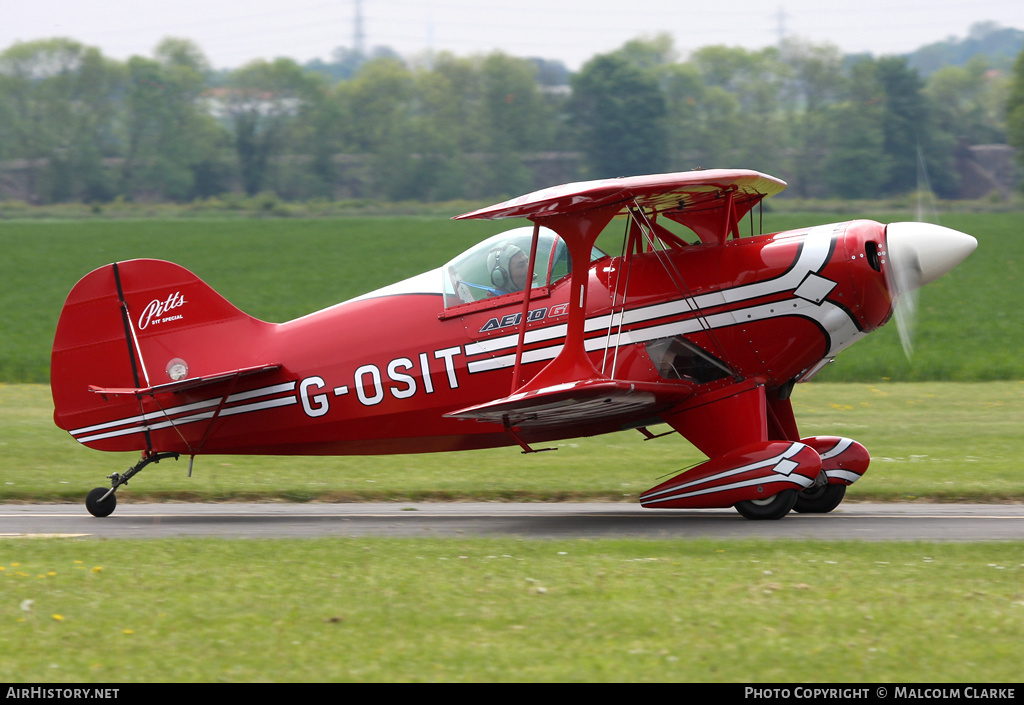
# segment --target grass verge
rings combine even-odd
[[[704,456],[678,435],[647,442],[635,431],[558,442],[558,452],[522,455],[517,448],[439,454],[359,457],[199,456],[191,479],[187,475],[187,459],[153,464],[119,491],[119,502],[180,500],[199,501],[255,500],[324,501],[464,499],[530,501],[605,500],[630,501],[671,474],[703,460]],[[864,443],[874,458],[868,472],[846,495],[853,500],[1024,501],[1024,470],[1020,458],[1020,419],[1024,417],[1024,381],[981,383],[934,382],[869,384],[809,383],[794,391],[794,405],[803,435],[844,435]],[[0,385],[0,501],[82,501],[90,488],[107,485],[106,475],[132,466],[138,455],[101,453],[84,447],[53,425],[49,389],[41,385]]]
[[[737,542],[322,539],[255,541],[182,540],[106,541],[37,539],[0,541],[0,680],[11,682],[470,682],[519,681],[542,682],[1019,682],[1024,626],[1024,570],[1019,544],[832,543],[807,541]]]

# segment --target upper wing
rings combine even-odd
[[[694,230],[706,242],[721,242],[747,212],[763,198],[779,193],[787,187],[784,181],[756,171],[731,169],[727,170],[706,170],[620,178],[572,183],[545,189],[459,216],[455,219],[493,219],[523,217],[536,220],[562,215],[581,214],[589,210],[621,203],[620,215],[637,206],[649,213],[659,213]]]

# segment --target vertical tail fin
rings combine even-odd
[[[59,318],[51,358],[51,389],[55,406],[54,421],[60,428],[72,431],[143,413],[140,401],[134,396],[106,397],[94,389],[144,389],[258,365],[267,362],[259,357],[275,324],[264,323],[240,311],[187,269],[171,263],[157,260],[135,260],[103,266],[82,278],[70,292]],[[108,450],[132,450],[149,448],[150,439],[139,433],[102,440],[88,445]]]

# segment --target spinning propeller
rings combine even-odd
[[[917,311],[917,290],[946,273],[965,259],[977,246],[976,238],[938,225],[937,209],[922,148],[917,144],[917,207],[916,222],[894,223],[887,226],[887,236],[890,267],[888,271],[889,288],[894,300],[894,316],[905,356],[911,360]]]
[[[951,270],[973,252],[977,245],[976,239],[970,235],[936,224],[921,222],[898,222],[887,225],[887,249],[889,265],[887,272],[890,292],[895,300],[894,315],[905,354],[909,359],[912,354],[912,344],[917,308],[917,290]]]

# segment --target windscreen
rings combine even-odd
[[[534,227],[523,227],[498,234],[476,245],[452,260],[443,267],[445,306],[450,307],[520,292],[526,289],[548,286],[569,274],[571,264],[567,247],[554,231],[546,228],[539,228],[535,265],[530,272],[529,259]],[[605,255],[596,247],[592,253],[591,262]]]

